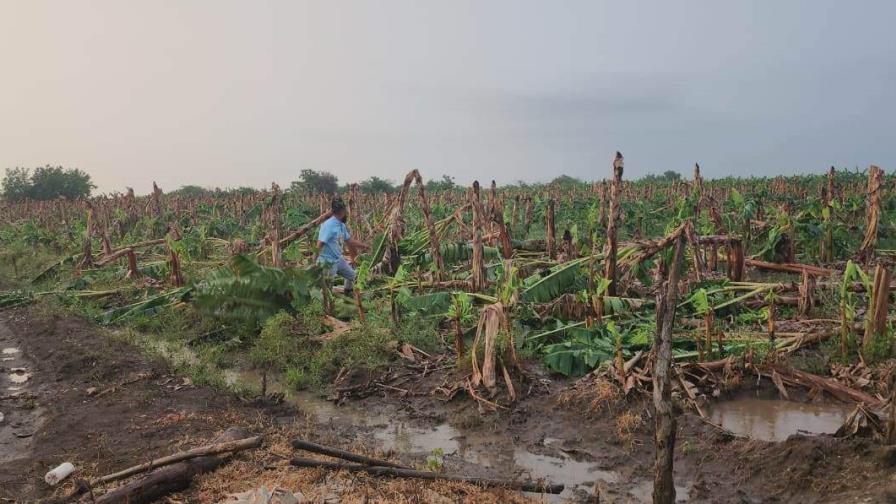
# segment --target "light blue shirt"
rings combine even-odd
[[[318,241],[323,242],[324,246],[318,258],[318,262],[326,262],[336,264],[342,257],[343,249],[343,245],[345,241],[350,239],[350,235],[346,226],[336,216],[332,216],[321,225],[319,232]]]

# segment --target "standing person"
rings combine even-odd
[[[353,284],[356,279],[357,274],[343,256],[343,243],[354,249],[365,250],[371,249],[368,245],[351,237],[345,224],[347,218],[346,207],[340,198],[334,198],[331,204],[332,216],[322,223],[319,231],[317,263],[323,265],[326,271],[331,277],[337,274],[345,279],[344,288],[344,294],[349,296],[353,295]]]

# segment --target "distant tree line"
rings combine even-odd
[[[89,174],[79,169],[68,169],[48,165],[33,170],[22,168],[7,169],[2,182],[2,197],[9,201],[16,201],[25,199],[46,200],[62,197],[73,199],[89,197],[95,187]],[[305,169],[300,172],[299,178],[290,185],[290,190],[318,194],[335,194],[349,191],[349,184],[340,185],[337,176],[329,172]],[[358,183],[359,190],[364,194],[385,193],[393,193],[400,187],[392,181],[374,176]],[[569,189],[586,185],[586,181],[567,175],[560,175],[546,184],[537,183],[533,184],[521,181],[508,186],[527,187],[535,187],[545,185]],[[454,178],[448,175],[442,175],[441,179],[431,179],[426,182],[426,190],[430,192],[451,191],[459,188]],[[645,182],[667,182],[681,180],[681,175],[669,169],[660,175],[650,174],[638,180]],[[186,185],[170,193],[186,196],[197,196],[214,192],[215,191],[195,185]],[[249,188],[240,188],[239,191],[253,191]],[[482,181],[486,184],[491,181]]]
[[[89,197],[92,190],[96,188],[91,179],[90,175],[79,169],[66,169],[60,166],[56,167],[49,165],[32,170],[25,168],[18,168],[6,169],[5,175],[2,181],[2,195],[5,200],[12,201],[19,201],[24,199],[43,200],[49,200],[64,197],[70,199]]]
[[[320,172],[309,169],[305,169],[300,172],[299,180],[294,181],[290,186],[290,190],[317,194],[333,194],[349,191],[350,184],[340,185],[337,176],[327,171]],[[358,187],[361,192],[366,194],[381,193],[394,193],[400,188],[395,182],[375,176],[373,176],[358,183]],[[452,190],[457,187],[452,176],[444,175],[440,179],[430,180],[425,183],[427,191],[434,192]]]
[[[652,174],[652,173],[645,176],[638,180],[644,182],[671,182],[680,181],[682,178],[681,174],[672,170],[667,170],[660,175]]]

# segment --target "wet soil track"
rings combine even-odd
[[[16,390],[8,390],[9,384],[1,379],[0,408],[6,418],[0,426],[0,498],[26,502],[50,495],[50,490],[43,481],[45,471],[64,461],[70,461],[94,474],[110,472],[144,460],[148,454],[167,454],[173,449],[207,439],[229,424],[249,424],[260,412],[212,389],[186,385],[183,378],[170,375],[165,363],[149,361],[130,345],[109,339],[85,321],[75,318],[33,316],[29,310],[19,309],[0,313],[0,347],[19,349],[22,361],[33,375]]]
[[[5,418],[0,423],[0,499],[17,502],[32,502],[53,493],[41,480],[46,470],[68,459],[94,476],[145,461],[148,454],[163,454],[207,440],[230,424],[263,430],[273,428],[284,419],[303,416],[288,406],[253,406],[208,387],[196,387],[173,375],[165,363],[145,358],[134,346],[112,340],[89,323],[78,318],[49,315],[32,308],[0,311],[0,348],[19,348],[14,360],[0,361],[0,410]],[[599,487],[602,502],[642,502],[649,496],[653,451],[649,400],[635,400],[631,405],[647,422],[630,443],[617,438],[614,412],[586,418],[575,405],[557,406],[555,399],[562,385],[555,382],[522,401],[511,412],[480,417],[473,401],[461,397],[446,403],[429,394],[403,398],[393,394],[369,396],[346,406],[384,421],[386,429],[375,421],[359,424],[352,415],[320,425],[320,438],[390,448],[399,459],[419,466],[432,447],[445,448],[447,471],[479,476],[526,477],[579,481],[579,486],[565,496],[577,501]],[[731,437],[687,413],[678,416],[678,447],[676,451],[676,479],[685,502],[896,502],[896,451],[867,440],[840,440],[825,436],[792,436],[779,444]],[[24,367],[33,375],[23,384],[12,384],[7,376],[10,367]],[[402,443],[402,429],[433,438],[431,443]],[[433,376],[416,384],[424,392],[442,378]],[[392,428],[394,436],[383,434]]]

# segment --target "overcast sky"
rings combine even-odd
[[[829,165],[896,168],[896,2],[890,1],[520,1],[221,1],[40,1],[0,0],[0,168],[56,164],[88,170],[102,192],[132,187],[145,194],[155,179],[167,191],[185,184],[227,187],[291,182],[303,168],[332,171],[345,183],[376,175],[398,181],[413,167],[427,178],[449,174],[465,185],[475,179],[545,181],[563,173],[590,180],[608,176],[614,150],[626,156],[626,178],[673,169],[689,176],[696,160],[706,176],[823,172]]]

